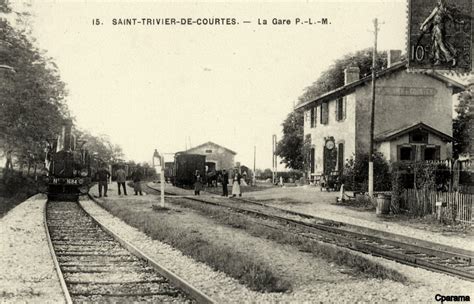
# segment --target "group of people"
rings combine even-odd
[[[242,196],[241,185],[241,179],[242,177],[236,168],[233,173],[232,178],[232,197]],[[220,175],[219,179],[222,185],[222,196],[228,197],[228,192],[229,176],[228,172],[224,169]],[[194,191],[194,195],[200,195],[200,192],[203,188],[203,178],[200,172],[197,169],[195,174]]]
[[[98,182],[99,197],[102,197],[102,192],[104,197],[107,197],[108,185],[111,174],[106,165],[102,165],[98,170],[96,174],[96,179]],[[121,190],[123,189],[124,196],[127,196],[126,180],[127,178],[126,172],[123,166],[120,166],[115,173],[116,180],[118,188],[118,195],[121,196],[122,194]],[[139,164],[135,169],[131,175],[133,182],[135,195],[142,195],[142,191],[141,182],[143,178],[142,171]]]

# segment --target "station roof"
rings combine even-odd
[[[380,142],[389,141],[396,138],[415,130],[424,130],[438,136],[444,140],[450,142],[454,140],[454,138],[438,130],[437,130],[430,126],[422,122],[415,122],[415,123],[401,127],[396,129],[383,132],[377,135],[374,139],[375,142]]]
[[[190,151],[204,147],[209,146],[219,147],[225,150],[234,155],[238,154],[235,152],[234,151],[222,146],[210,141],[207,142],[194,147],[187,149],[189,150],[183,151],[186,153],[190,152]]]
[[[300,110],[306,107],[316,105],[325,102],[343,97],[354,92],[357,87],[364,85],[368,82],[372,82],[372,75],[371,75],[347,84],[338,88],[321,95],[312,100],[301,103],[295,106],[295,110]],[[451,78],[447,76],[432,70],[428,70],[421,72],[417,71],[416,73],[424,74],[438,80],[446,83],[454,87],[454,93],[458,93],[466,89],[466,86]],[[376,79],[393,73],[402,70],[406,70],[407,66],[407,62],[403,61],[383,70],[376,73]]]

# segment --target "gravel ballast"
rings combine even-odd
[[[384,303],[388,302],[411,303],[415,302],[428,303],[435,303],[435,294],[448,295],[469,295],[474,289],[474,283],[461,280],[457,278],[403,265],[380,258],[367,256],[371,259],[396,270],[407,276],[409,281],[405,284],[389,280],[371,279],[360,277],[355,277],[351,280],[332,281],[331,278],[325,277],[316,278],[311,282],[294,283],[292,292],[282,293],[261,293],[252,291],[223,273],[215,271],[206,265],[195,261],[169,246],[158,241],[153,240],[138,230],[125,224],[119,219],[112,216],[92,201],[82,201],[81,204],[101,222],[166,267],[187,280],[196,287],[219,302],[238,303],[246,302],[257,303],[270,303],[281,302],[285,303],[344,302],[349,302],[353,303],[364,302]],[[272,246],[258,248],[258,254],[271,257],[274,251]],[[109,195],[106,200],[121,203],[118,197]],[[158,201],[158,197],[148,194],[149,199]],[[145,202],[145,197],[135,197],[140,201]]]
[[[301,285],[295,284],[292,292],[284,293],[260,293],[252,291],[223,273],[215,271],[203,263],[199,263],[167,245],[151,239],[143,233],[114,217],[90,200],[82,200],[81,204],[99,220],[108,227],[158,261],[164,266],[187,280],[195,286],[221,303],[282,303],[312,303],[319,302],[332,303],[363,302],[384,303],[388,302],[409,303],[436,303],[435,295],[468,295],[473,297],[474,283],[462,280],[449,276],[403,265],[377,257],[369,257],[406,275],[410,281],[404,284],[387,280],[355,278],[351,280],[335,281],[330,278],[322,277]],[[43,221],[43,212],[46,200],[45,196],[35,196],[13,209],[0,220],[0,303],[63,303],[64,299],[47,244]],[[273,247],[269,245],[259,249],[259,254],[270,256],[273,252]],[[156,196],[148,195],[144,197],[133,197],[145,203],[146,198],[156,200]],[[115,200],[120,199],[112,192],[106,200]]]
[[[10,210],[0,221],[0,302],[5,303],[64,303],[65,301],[48,246],[43,219],[43,214],[47,196],[41,195],[36,195]]]

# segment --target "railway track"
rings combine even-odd
[[[248,214],[254,217],[265,219],[280,223],[280,226],[266,225],[274,229],[287,229],[291,227],[292,232],[312,240],[320,241],[351,249],[357,251],[394,260],[401,263],[459,277],[466,280],[474,281],[474,255],[469,252],[453,252],[426,247],[405,242],[354,231],[348,230],[343,223],[318,219],[312,216],[278,208],[247,199],[239,198],[232,198],[223,200],[210,197],[182,196],[193,201],[227,208],[235,212]],[[173,196],[173,192],[167,191],[166,194]],[[158,188],[148,187],[159,192]]]
[[[75,202],[49,201],[45,211],[45,224],[58,274],[68,303],[104,302],[115,303],[150,302],[165,303],[213,303],[213,301],[185,281],[165,269],[137,249],[102,226]]]

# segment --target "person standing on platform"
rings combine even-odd
[[[241,180],[241,176],[238,171],[239,170],[235,170],[233,178],[232,195],[232,197],[236,197],[237,194],[239,197],[242,196],[240,185]]]
[[[102,191],[103,189],[104,197],[107,197],[108,183],[108,179],[109,179],[111,175],[107,168],[105,164],[101,166],[101,168],[97,171],[96,176],[98,181],[99,197],[102,197]]]
[[[141,166],[139,165],[137,165],[132,175],[132,177],[134,184],[134,189],[135,195],[142,195],[141,181],[143,177],[141,170]]]
[[[229,176],[226,170],[224,170],[226,169],[222,170],[222,186],[223,192],[222,196],[228,197],[228,184]]]
[[[118,187],[118,195],[121,196],[121,187],[123,187],[123,191],[125,196],[127,196],[126,183],[126,173],[122,166],[120,166],[118,170],[116,172],[116,179]]]
[[[200,170],[196,170],[195,176],[194,189],[194,195],[200,195],[200,191],[203,189],[203,184],[202,177],[199,171]]]

